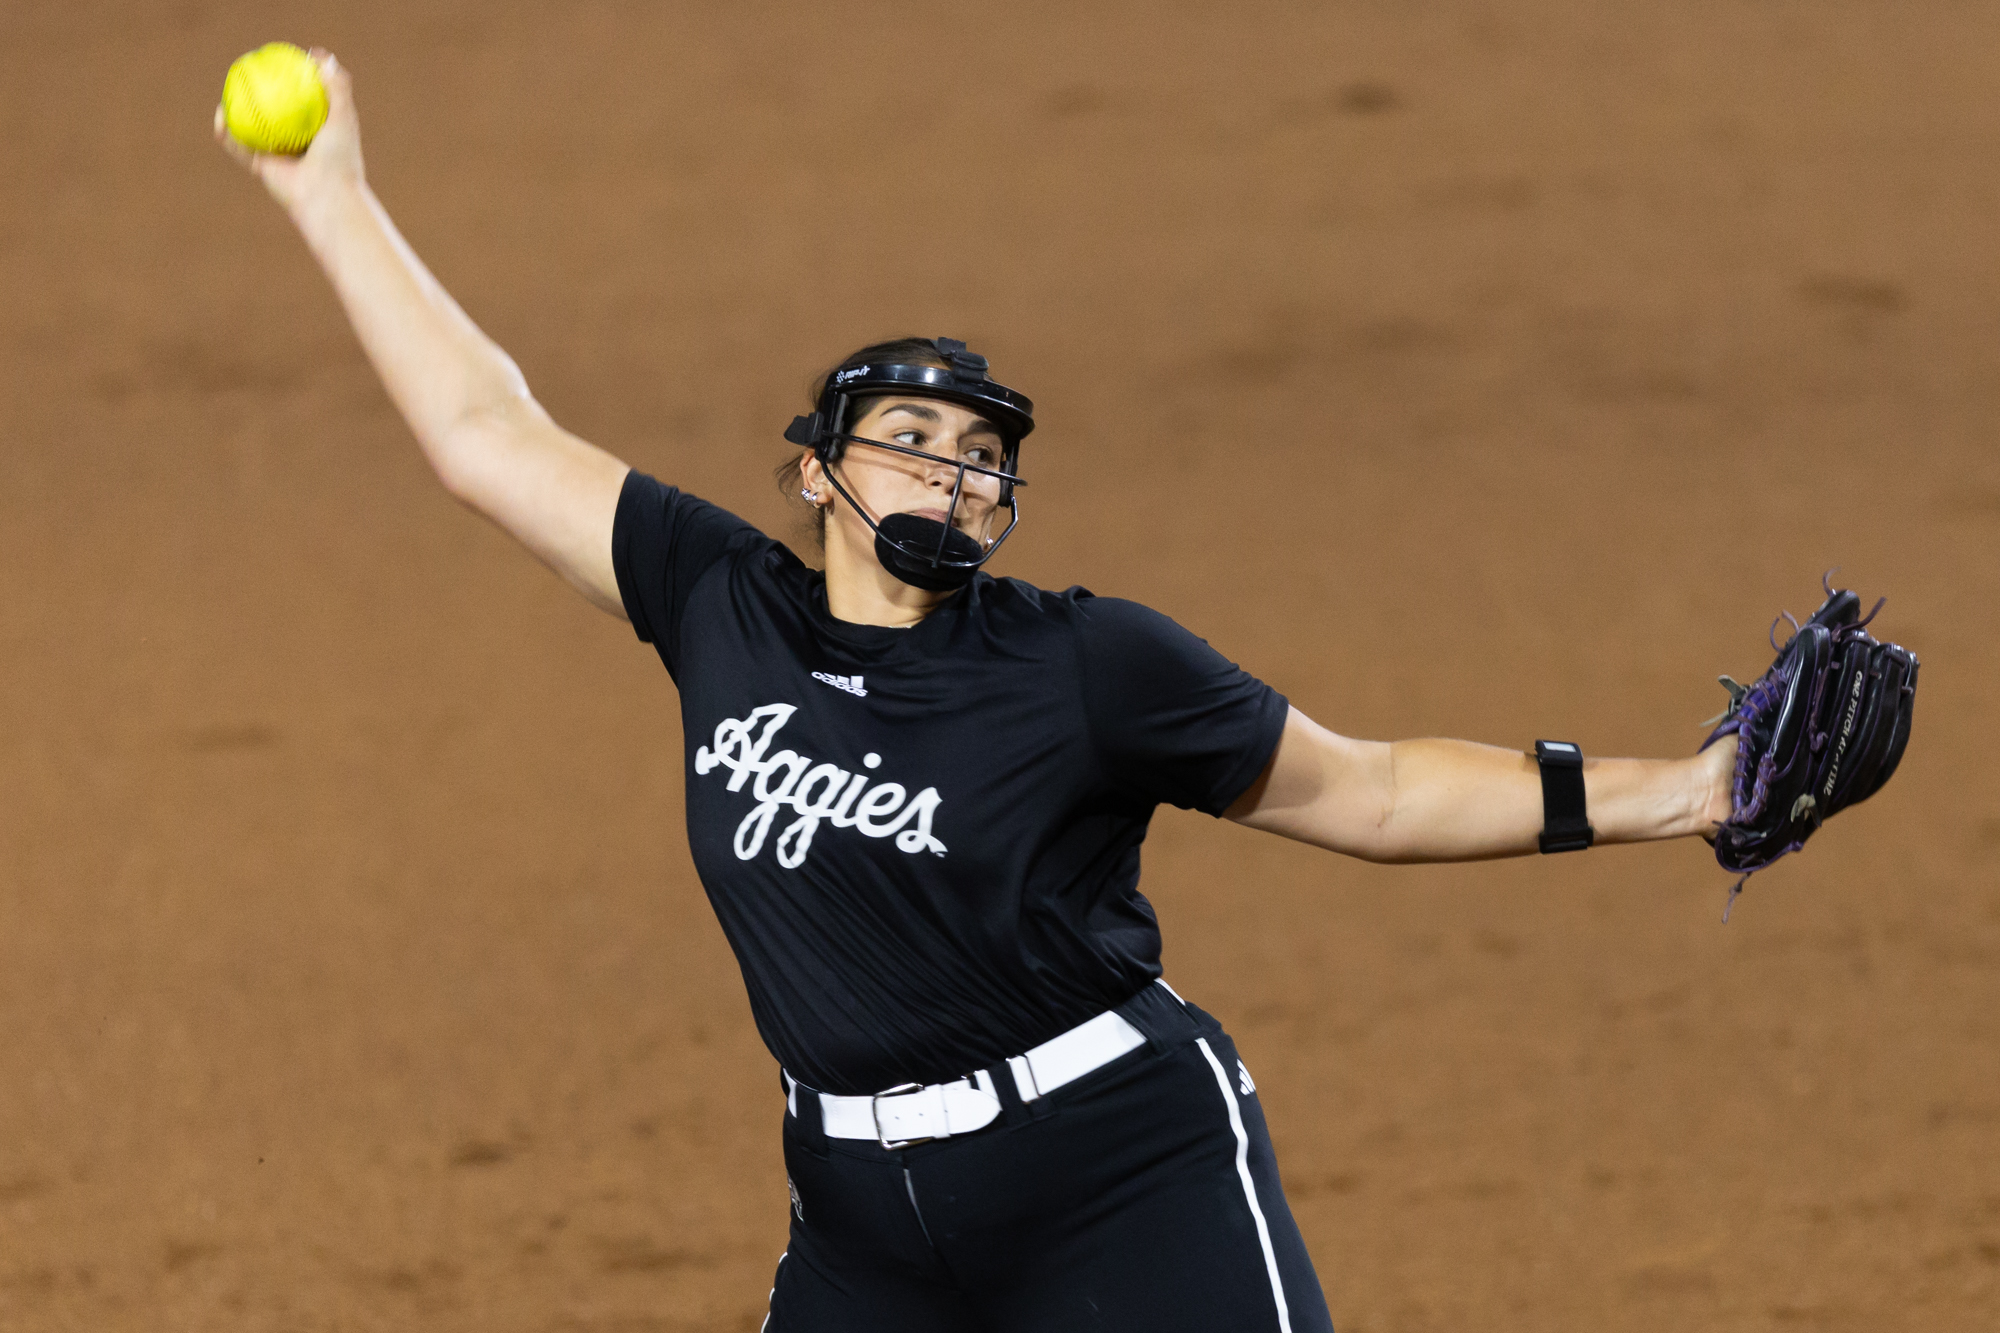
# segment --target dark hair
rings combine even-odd
[[[903,364],[949,369],[951,362],[939,352],[931,338],[902,337],[864,346],[818,376],[811,382],[808,411],[816,410],[827,383],[838,372],[876,364]],[[800,467],[805,454],[803,450],[789,455],[773,472],[779,488],[789,503],[806,506],[802,492]],[[811,505],[815,538],[823,550],[828,509],[824,506]],[[851,420],[859,420],[882,395],[854,398],[851,407]],[[830,451],[838,459],[842,446],[835,444]]]

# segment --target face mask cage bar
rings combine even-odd
[[[1018,524],[1020,516],[1016,488],[1028,484],[1009,471],[983,467],[960,460],[952,461],[926,451],[842,432],[833,436],[827,443],[860,444],[918,458],[930,464],[951,466],[956,473],[944,523],[934,551],[921,551],[882,532],[879,524],[843,485],[834,462],[827,457],[833,450],[823,447],[816,451],[835,490],[854,508],[878,538],[906,556],[925,562],[933,570],[975,570],[995,553]],[[1009,522],[999,537],[991,539],[975,560],[946,559],[945,553],[968,472],[995,479],[1000,485],[1000,501],[1010,512]],[[1009,442],[1005,464],[1011,466],[1019,446]]]
[[[852,367],[830,376],[815,412],[795,419],[784,435],[789,442],[814,449],[836,490],[867,523],[879,543],[935,572],[948,571],[968,577],[998,550],[1020,521],[1017,488],[1028,484],[1015,474],[1021,439],[1033,429],[1033,401],[988,379],[986,358],[970,352],[963,342],[943,337],[932,341],[949,368],[898,364]],[[933,549],[918,549],[883,532],[881,526],[846,488],[835,469],[836,455],[849,443],[863,444],[956,469],[947,517]],[[987,468],[908,447],[854,435],[844,429],[854,397],[898,394],[949,401],[981,411],[999,424],[1006,445],[1001,469]],[[974,557],[952,558],[947,555],[967,472],[996,479],[1001,486],[998,503],[1007,507],[1011,517],[1005,530]]]

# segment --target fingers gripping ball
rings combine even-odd
[[[294,154],[303,153],[327,117],[329,103],[315,63],[307,52],[289,43],[273,42],[238,58],[227,71],[222,98],[225,122],[232,136],[249,149],[259,153]]]

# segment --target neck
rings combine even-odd
[[[829,530],[825,566],[829,612],[837,619],[848,623],[899,628],[914,626],[954,594],[947,591],[928,591],[903,582],[885,569],[877,558],[871,542],[866,551],[856,551],[834,531]]]

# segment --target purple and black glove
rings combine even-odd
[[[1713,842],[1720,865],[1745,877],[1802,846],[1828,817],[1873,795],[1896,770],[1908,740],[1919,664],[1912,653],[1896,644],[1879,642],[1865,631],[1883,602],[1862,619],[1856,593],[1828,588],[1828,599],[1779,651],[1771,667],[1748,688],[1722,676],[1733,699],[1702,749],[1729,734],[1739,735],[1731,816],[1717,827]]]

